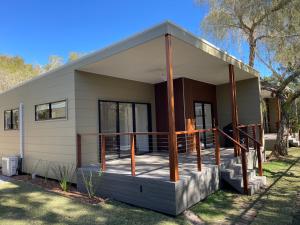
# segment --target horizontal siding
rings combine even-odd
[[[97,133],[99,129],[98,126],[98,100],[126,101],[131,102],[138,102],[149,103],[151,104],[152,120],[152,129],[155,130],[155,100],[154,87],[153,85],[139,82],[116,78],[95,74],[77,71],[75,75],[75,85],[76,107],[76,129],[79,134],[90,133]],[[93,162],[97,162],[99,156],[98,151],[98,141],[96,136],[92,137],[86,137],[82,136],[82,161],[84,165]]]
[[[4,116],[3,114],[5,109],[10,109],[18,107],[20,102],[24,103],[24,166],[25,172],[31,172],[36,162],[42,161],[54,164],[57,163],[76,164],[76,143],[75,120],[75,102],[74,79],[74,72],[70,71],[62,74],[57,73],[37,79],[0,95],[0,120],[3,121]],[[63,119],[44,121],[35,121],[35,105],[45,103],[61,100],[67,99],[68,107],[68,112],[67,119]],[[19,131],[4,131],[4,125],[1,121],[0,124],[0,155],[14,155],[19,154]],[[34,171],[42,176],[45,172],[45,166],[40,166]]]

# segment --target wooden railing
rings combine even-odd
[[[93,136],[99,139],[100,151],[101,171],[107,171],[107,157],[108,153],[110,153],[118,151],[122,151],[120,141],[121,137],[124,138],[128,138],[129,142],[129,146],[125,146],[126,148],[128,147],[128,151],[124,151],[129,153],[131,161],[131,175],[134,176],[136,175],[136,166],[135,157],[137,148],[142,148],[146,146],[138,146],[139,144],[137,140],[137,136],[146,136],[148,141],[147,142],[147,147],[152,149],[154,145],[158,149],[164,151],[168,150],[168,140],[169,132],[124,132],[122,133],[95,133],[77,134],[77,166],[78,168],[82,166],[82,139],[85,137]],[[155,136],[157,138],[152,138]]]
[[[176,132],[177,140],[177,149],[178,147],[179,151],[182,144],[187,146],[184,150],[187,152],[191,152],[195,150],[196,150],[197,163],[197,167],[198,171],[202,171],[202,167],[201,146],[201,140],[200,135],[203,133],[213,132],[214,134],[215,155],[215,163],[216,165],[220,165],[220,146],[219,141],[218,134],[215,128],[211,128],[209,129],[204,129],[185,131],[178,131]]]
[[[215,165],[221,165],[220,143],[219,139],[221,135],[225,138],[229,139],[234,145],[238,146],[241,150],[242,167],[244,191],[246,194],[248,190],[247,161],[246,152],[249,151],[249,140],[251,140],[255,149],[256,149],[258,157],[258,165],[259,175],[262,176],[262,163],[260,147],[262,146],[262,126],[259,124],[252,124],[248,125],[240,125],[237,129],[240,133],[246,137],[246,143],[242,144],[226,133],[218,128],[205,129],[186,131],[176,131],[177,142],[176,147],[182,142],[181,137],[185,137],[184,141],[191,151],[196,151],[197,163],[197,167],[198,171],[202,171],[201,142],[200,134],[207,133],[213,134],[215,153]],[[168,151],[169,132],[124,132],[122,133],[97,133],[77,134],[77,167],[82,167],[82,161],[81,157],[82,151],[82,136],[94,136],[100,139],[99,140],[101,161],[101,170],[106,172],[107,152],[107,148],[120,148],[120,146],[110,146],[109,141],[113,140],[116,142],[120,141],[120,136],[127,136],[129,139],[130,146],[128,146],[131,162],[131,175],[136,176],[136,164],[135,160],[137,144],[137,137],[140,135],[145,135],[149,137],[149,144],[156,147],[157,150]],[[258,130],[260,141],[256,139],[257,130]],[[246,131],[251,131],[253,135],[251,135]],[[111,137],[117,137],[114,139]]]
[[[257,154],[258,166],[258,170],[259,176],[263,176],[262,161],[262,155],[261,151],[262,141],[262,125],[260,124],[251,124],[249,125],[242,125],[237,128],[240,134],[244,135],[246,140],[245,141],[246,147],[249,151],[249,139],[251,140],[253,144],[253,148],[256,150]],[[259,142],[257,139],[257,134],[256,136],[257,131],[258,129],[259,137]],[[252,132],[252,136],[248,133]]]
[[[248,169],[247,163],[247,159],[246,152],[249,150],[237,141],[235,140],[223,131],[218,128],[217,127],[218,132],[222,134],[225,138],[227,138],[232,141],[232,142],[240,147],[241,151],[242,168],[243,184],[243,189],[245,194],[248,194],[248,182],[247,167]]]

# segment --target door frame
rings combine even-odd
[[[136,132],[136,123],[135,110],[135,106],[136,104],[140,104],[147,105],[148,128],[148,130],[147,132],[152,132],[152,120],[151,103],[141,102],[122,101],[110,100],[106,100],[98,99],[98,130],[100,134],[101,132],[101,102],[109,102],[116,103],[116,133],[118,133],[120,132],[119,113],[119,105],[120,103],[131,104],[132,108],[132,116],[133,128],[133,132]],[[150,135],[148,135],[149,143],[149,152],[152,152],[153,150],[152,137],[150,140]],[[117,137],[117,142],[119,146],[120,143],[120,139],[118,135]],[[101,139],[99,139],[99,150],[101,150]],[[120,159],[120,148],[118,151],[118,156]],[[101,163],[101,154],[99,154],[99,157]],[[136,141],[135,144],[136,146]]]
[[[211,125],[213,128],[214,124],[214,119],[215,121],[214,114],[214,109],[213,105],[214,106],[212,102],[205,101],[201,101],[195,100],[197,101],[193,101],[194,114],[195,122],[195,129],[196,127],[196,103],[202,104],[202,123],[204,127],[205,130],[206,128],[205,115],[204,104],[207,104],[211,106],[211,114],[212,122],[211,120],[212,124]],[[207,147],[206,138],[206,132],[203,133],[204,142],[204,146],[205,148]]]

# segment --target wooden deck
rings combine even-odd
[[[82,167],[77,174],[77,187],[79,191],[86,191],[83,183],[82,172],[88,176],[92,170],[93,174],[93,180],[96,194],[134,205],[173,215],[177,215],[214,192],[220,188],[220,167],[215,164],[215,149],[207,149],[201,151],[202,159],[202,169],[200,173],[197,168],[196,153],[178,153],[179,165],[179,173],[180,179],[175,182],[170,181],[169,164],[169,157],[167,152],[151,153],[136,156],[136,176],[131,176],[131,170],[130,157],[110,160],[106,160],[106,170],[102,176],[97,175],[101,165],[97,164]],[[235,159],[233,149],[221,149],[221,166]]]
[[[163,153],[150,153],[142,155],[135,156],[136,166],[136,176],[141,177],[157,179],[169,180],[169,159],[168,153],[161,152]],[[179,173],[180,177],[185,176],[189,176],[193,172],[197,172],[197,164],[196,153],[195,152],[191,153],[178,153],[179,167]],[[111,173],[131,175],[130,158],[121,158],[119,159],[111,160],[106,162],[106,172]],[[202,169],[205,170],[205,167],[209,165],[215,165],[215,156],[214,158],[215,150],[213,149],[207,149],[201,151],[202,161]],[[226,149],[224,147],[221,151],[221,164],[233,158],[234,154],[233,149]],[[100,165],[92,165],[98,167]]]

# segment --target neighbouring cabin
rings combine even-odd
[[[95,190],[97,194],[135,205],[174,215],[178,214],[220,188],[220,182],[226,182],[242,193],[252,194],[265,183],[262,174],[263,127],[260,99],[259,74],[251,68],[203,40],[196,37],[173,24],[166,22],[130,38],[57,69],[0,95],[1,112],[5,122],[0,133],[0,155],[23,155],[23,172],[56,178],[55,174],[47,172],[52,165],[65,165],[76,168],[76,178],[71,181],[77,183],[79,191],[86,191],[83,180],[82,172],[88,177],[92,171]],[[18,116],[23,118],[22,126],[18,126],[17,111],[20,104],[25,108]],[[254,169],[258,166],[258,175]],[[103,176],[98,176],[100,169]]]

